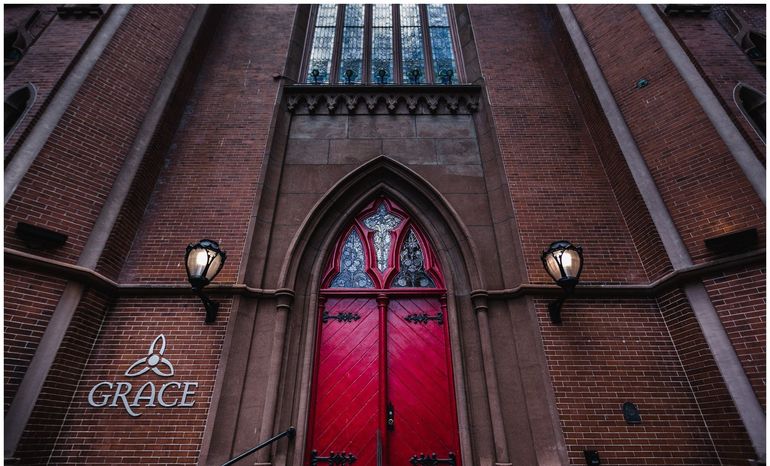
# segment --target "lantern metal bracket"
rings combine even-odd
[[[566,299],[570,297],[574,288],[572,289],[565,288],[564,293],[561,297],[556,300],[551,302],[548,304],[549,316],[552,323],[557,324],[562,324],[561,314],[561,308]]]
[[[193,290],[196,294],[201,300],[206,310],[206,314],[205,323],[210,324],[215,323],[220,303],[213,301],[200,290]]]

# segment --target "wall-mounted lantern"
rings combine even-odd
[[[217,313],[219,307],[219,303],[211,301],[202,291],[216,276],[220,271],[226,259],[226,254],[215,241],[204,239],[196,243],[188,245],[185,254],[185,260],[187,275],[193,290],[201,299],[206,309],[206,323],[211,323],[215,322]]]
[[[560,311],[563,303],[572,293],[579,280],[583,264],[583,256],[582,247],[574,245],[567,241],[557,241],[552,243],[542,254],[541,259],[546,270],[552,278],[564,291],[564,295],[557,300],[548,304],[550,318],[553,323],[557,324],[561,323]]]

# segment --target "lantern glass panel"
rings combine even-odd
[[[557,281],[564,278],[576,278],[580,270],[580,264],[581,260],[577,251],[573,249],[567,249],[565,250],[556,250],[548,254],[545,261],[548,273]],[[563,276],[559,266],[560,261],[564,274]]]
[[[210,281],[217,275],[220,270],[222,266],[222,256],[219,252],[211,251],[207,251],[211,261],[209,267],[206,272],[206,279]]]
[[[567,250],[563,251],[562,256],[562,265],[568,278],[577,277],[580,270],[580,264],[581,260],[579,255],[577,251],[572,249]]]
[[[205,278],[208,281],[210,281],[215,277],[222,265],[222,255],[217,251],[208,250],[202,247],[197,247],[191,251],[188,257],[187,264],[191,279]]]

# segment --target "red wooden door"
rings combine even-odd
[[[408,465],[411,458],[416,455],[436,453],[438,459],[448,459],[450,453],[457,454],[459,450],[450,356],[447,335],[446,311],[442,309],[437,298],[398,298],[390,300],[388,308],[387,375],[387,389],[389,402],[393,409],[394,421],[388,436],[389,461],[393,465]]]
[[[313,410],[307,460],[310,465],[313,449],[317,458],[330,458],[332,454],[355,455],[355,466],[377,466],[378,449],[382,459],[381,465],[409,465],[413,456],[437,454],[438,459],[447,459],[453,453],[459,466],[459,448],[446,316],[438,298],[392,298],[387,300],[386,317],[382,318],[375,298],[329,298],[320,309],[320,337],[317,358]],[[393,423],[387,426],[388,408],[393,408]],[[329,464],[326,460],[316,464]]]
[[[438,262],[425,238],[406,212],[390,200],[383,197],[369,203],[339,238],[323,276],[318,319],[318,337],[306,461],[311,466],[322,464],[368,466],[443,464],[459,465],[459,445],[446,314],[443,281]],[[435,453],[438,462],[418,460]]]
[[[377,445],[376,433],[379,421],[380,366],[379,332],[380,320],[376,301],[370,298],[344,299],[329,299],[320,309],[320,339],[316,362],[313,422],[311,427],[308,456],[315,449],[318,457],[329,457],[332,453],[339,454],[343,452],[355,455],[357,465],[376,465]]]

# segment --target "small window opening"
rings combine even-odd
[[[765,62],[766,53],[765,49],[766,47],[765,43],[766,39],[764,35],[751,30],[749,33],[744,36],[741,45],[747,56],[751,59],[754,64],[758,66],[764,66]]]
[[[4,137],[7,138],[15,129],[26,114],[34,101],[36,96],[36,89],[30,82],[29,84],[15,91],[6,98],[4,108],[5,130]]]
[[[12,66],[20,61],[27,46],[27,42],[22,34],[17,29],[4,34],[4,66]]]
[[[766,101],[765,95],[750,86],[740,83],[734,88],[734,99],[741,111],[761,138],[765,143],[766,113],[765,105]]]

